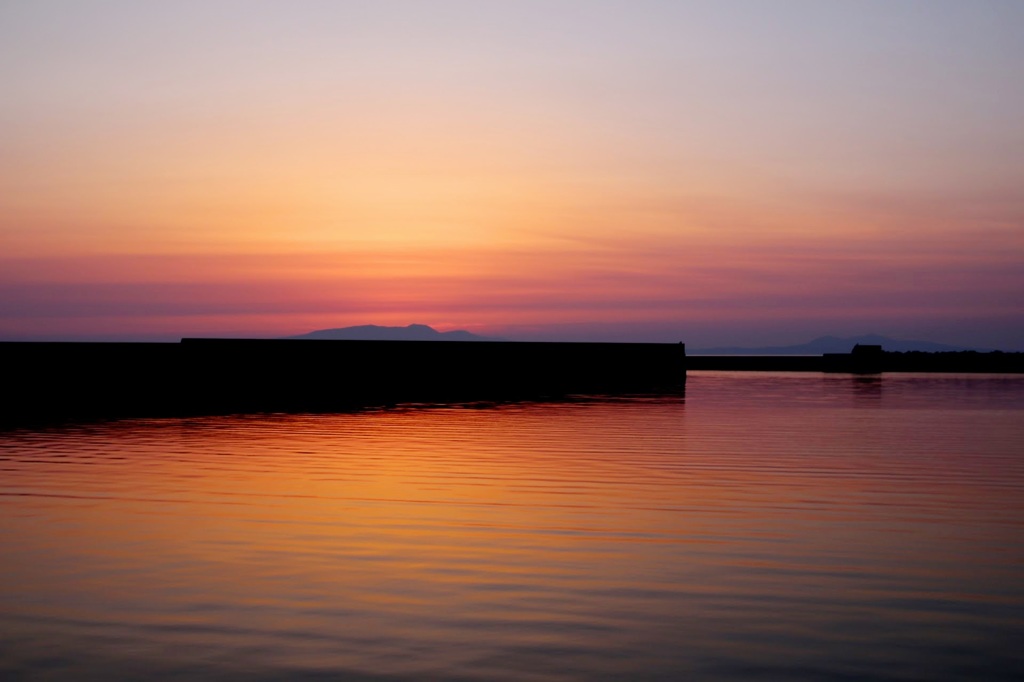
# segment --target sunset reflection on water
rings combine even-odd
[[[105,423],[0,434],[0,672],[13,677],[80,679],[84,677],[434,679],[841,678],[1013,679],[1024,672],[1016,639],[1024,624],[1024,378],[894,376],[869,381],[818,375],[745,375],[693,372],[686,399],[671,396],[503,406],[417,408],[334,415],[272,415]]]

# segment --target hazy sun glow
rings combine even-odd
[[[976,2],[607,2],[386,2],[184,2],[171,7],[131,3],[19,3],[0,8],[0,188],[0,338],[174,338],[191,334],[289,334],[350,324],[425,324],[514,336],[705,341],[796,340],[808,333],[928,334],[952,342],[1024,348],[1024,160],[1024,88],[1020,84],[1022,6],[995,0]]]

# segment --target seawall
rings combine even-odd
[[[6,377],[0,423],[126,416],[175,416],[255,412],[330,411],[402,403],[495,401],[558,398],[573,394],[681,391],[685,384],[686,358],[684,344],[368,341],[184,339],[179,343],[0,343],[0,352]]]

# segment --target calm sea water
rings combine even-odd
[[[402,409],[339,415],[261,416],[130,421],[0,433],[0,679],[670,680],[994,680],[1024,679],[1024,377],[910,375],[858,378],[843,375],[691,373],[686,397],[592,398],[572,403]]]

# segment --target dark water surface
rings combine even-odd
[[[881,379],[833,375],[693,372],[681,398],[592,399],[574,403],[392,410],[354,414],[151,420],[0,432],[0,679],[130,679],[585,680],[618,679],[913,680],[1024,680],[1024,377],[885,374]]]

